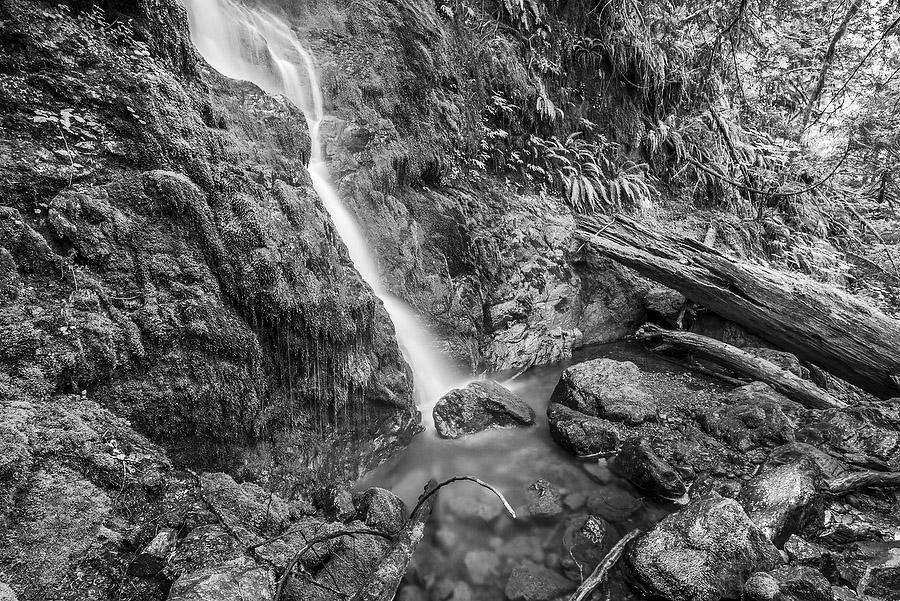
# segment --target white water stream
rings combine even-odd
[[[409,306],[386,290],[380,278],[377,262],[354,216],[342,202],[330,178],[320,133],[324,115],[323,98],[312,56],[303,46],[289,26],[276,16],[261,9],[247,7],[230,0],[183,0],[188,14],[191,38],[196,48],[211,66],[227,77],[251,82],[273,95],[282,95],[303,111],[307,121],[311,139],[311,155],[308,167],[314,187],[348,250],[355,268],[382,301],[394,325],[399,346],[414,375],[417,398],[425,426],[432,426],[431,409],[440,397],[452,388],[465,383],[464,379],[435,348],[435,340],[416,314]]]

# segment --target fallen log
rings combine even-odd
[[[608,574],[611,569],[619,559],[628,543],[640,534],[640,530],[635,529],[627,534],[615,544],[609,552],[591,574],[579,587],[571,597],[569,601],[583,601],[588,598],[595,589],[607,578]]]
[[[579,221],[578,236],[588,245],[600,253],[634,269],[645,276],[681,292],[684,296],[789,352],[881,398],[893,398],[900,392],[893,378],[900,374],[900,323],[848,294],[796,274],[787,274],[760,265],[737,261],[695,240],[658,231],[623,216],[618,216],[610,223],[587,217]]]
[[[704,336],[688,332],[667,330],[651,324],[646,324],[635,334],[639,340],[650,341],[660,341],[714,362],[733,371],[763,382],[790,399],[810,409],[844,408],[845,404],[811,382],[803,379],[767,360],[755,356],[729,344]]]
[[[423,495],[396,540],[379,565],[369,578],[368,582],[353,596],[352,601],[391,601],[394,597],[414,551],[424,536],[425,525],[432,512],[436,499],[437,483],[433,480],[426,485]]]
[[[432,511],[439,490],[443,487],[458,481],[469,481],[489,490],[501,501],[509,514],[515,519],[515,513],[508,501],[498,489],[481,480],[467,476],[457,476],[438,484],[433,480],[429,482],[394,544],[369,578],[368,582],[357,591],[351,601],[392,601],[405,574],[413,553],[423,537],[425,525]]]
[[[861,490],[868,488],[885,488],[900,487],[900,472],[887,472],[865,471],[850,473],[841,477],[828,480],[827,485],[829,492],[836,494],[844,494]]]

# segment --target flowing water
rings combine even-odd
[[[355,268],[383,303],[393,323],[398,343],[405,359],[413,371],[418,402],[426,426],[430,426],[431,408],[441,395],[458,385],[465,383],[465,378],[437,351],[433,337],[413,310],[384,287],[380,277],[377,258],[373,256],[355,217],[342,202],[331,180],[323,151],[320,129],[325,116],[323,99],[313,59],[287,24],[276,16],[258,8],[250,8],[229,0],[182,0],[187,10],[192,41],[200,53],[212,67],[227,77],[251,82],[273,95],[282,95],[303,111],[307,121],[311,140],[311,155],[308,168],[314,187],[347,249]]]
[[[539,420],[533,428],[486,432],[455,441],[439,440],[431,427],[415,438],[409,448],[364,478],[358,487],[381,486],[392,490],[412,506],[429,478],[443,479],[462,474],[482,478],[501,489],[515,507],[527,504],[526,488],[540,477],[561,489],[567,509],[550,519],[510,520],[494,497],[482,489],[467,483],[443,490],[429,529],[430,535],[417,553],[400,598],[417,598],[410,590],[438,599],[503,599],[502,589],[513,566],[527,561],[565,571],[577,581],[590,566],[578,550],[574,564],[569,555],[572,540],[570,524],[582,523],[588,513],[604,518],[611,532],[605,539],[606,548],[628,529],[653,522],[666,512],[665,507],[651,503],[613,475],[601,464],[581,464],[562,451],[551,439],[545,413],[549,398],[565,364],[533,368],[510,386],[534,408]],[[210,65],[227,77],[253,82],[270,93],[284,96],[302,110],[308,122],[312,145],[309,171],[315,188],[347,248],[356,269],[383,302],[395,326],[398,343],[415,376],[418,402],[426,424],[431,424],[431,407],[444,392],[466,382],[435,349],[435,340],[412,309],[385,289],[379,276],[378,264],[352,213],[344,205],[330,179],[319,133],[325,111],[313,59],[286,23],[270,13],[226,0],[185,0],[193,42]],[[643,359],[632,347],[614,345],[583,351],[575,360],[598,356]],[[618,580],[612,583],[614,598],[632,597]],[[594,554],[605,550],[591,546]]]

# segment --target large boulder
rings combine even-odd
[[[608,420],[587,415],[563,405],[556,403],[551,403],[548,408],[547,413],[552,438],[563,448],[577,456],[600,454],[610,454],[616,451],[620,444],[620,437],[617,426]]]
[[[775,544],[782,544],[791,535],[809,526],[813,526],[822,519],[823,503],[820,493],[820,475],[817,467],[810,461],[805,459],[793,463],[771,467],[763,471],[743,486],[738,499],[752,521],[760,527]]]
[[[568,368],[564,371],[551,397],[551,401],[562,404],[585,414],[633,425],[656,419],[657,413],[657,403],[642,383],[642,372],[634,363],[603,358],[581,363]]]
[[[535,413],[530,406],[503,386],[493,381],[487,380],[474,382],[463,388],[450,391],[439,400],[433,411],[435,426],[438,434],[445,438],[457,438],[492,428],[502,428],[533,425],[535,420]]]
[[[761,382],[755,382],[736,389],[728,394],[725,404],[710,410],[701,416],[701,424],[710,435],[722,439],[737,451],[746,451],[758,446],[772,446],[793,441],[799,415],[803,413],[803,408]]]
[[[682,498],[687,492],[686,486],[676,470],[655,453],[646,439],[638,438],[633,438],[624,443],[620,451],[610,463],[611,470],[626,479],[639,488],[665,499],[674,500]]]
[[[638,587],[650,595],[673,601],[717,601],[723,598],[738,598],[747,577],[754,572],[771,570],[781,562],[781,556],[764,532],[752,522],[736,501],[713,495],[698,500],[662,520],[651,530],[637,538],[627,555],[627,561]]]

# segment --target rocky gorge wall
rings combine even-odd
[[[2,11],[2,191],[0,197],[0,238],[3,407],[29,423],[65,395],[76,395],[131,421],[136,429],[191,465],[228,467],[264,480],[279,471],[295,480],[323,470],[352,475],[373,456],[387,451],[414,428],[410,374],[398,351],[388,318],[368,287],[361,282],[313,190],[304,166],[310,148],[304,120],[298,110],[246,84],[229,82],[199,64],[188,40],[183,10],[175,3],[109,4],[106,16],[77,6],[8,1]],[[14,460],[2,470],[12,494],[29,484],[30,440],[20,432],[7,432],[2,438]]]

